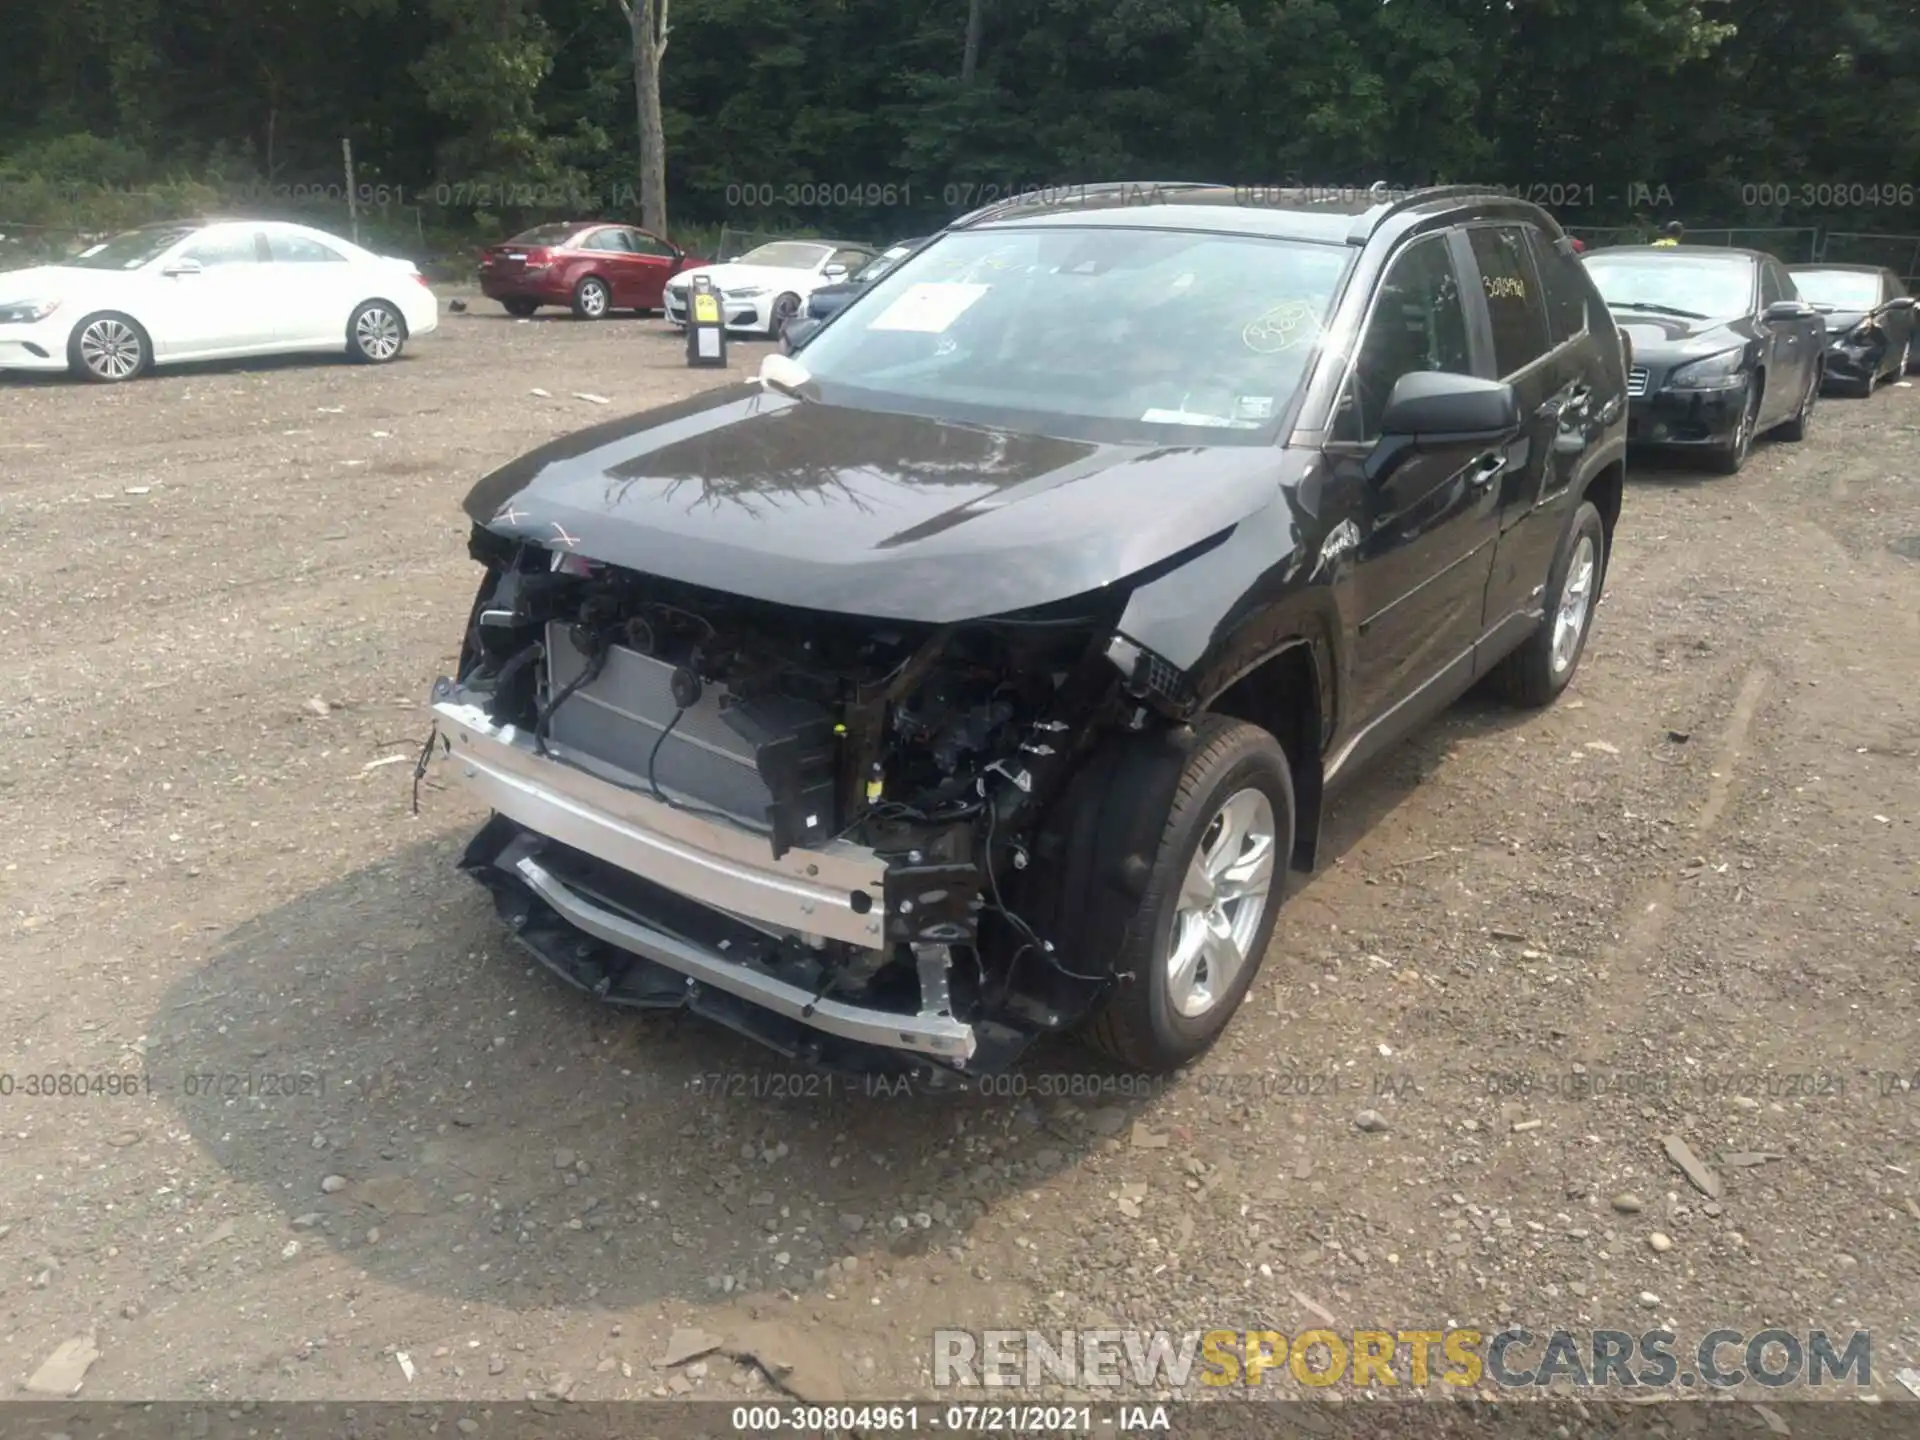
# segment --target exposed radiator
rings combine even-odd
[[[612,646],[597,677],[574,692],[554,713],[548,727],[548,744],[623,784],[646,788],[649,753],[678,710],[669,686],[674,667],[627,648]],[[665,794],[724,812],[759,830],[769,829],[767,808],[773,796],[757,769],[752,746],[720,717],[725,690],[711,684],[661,743],[652,773]],[[586,669],[587,659],[571,642],[570,626],[555,622],[548,625],[546,652],[550,695],[556,695]]]

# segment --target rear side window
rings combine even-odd
[[[273,261],[281,263],[344,263],[344,256],[318,241],[294,234],[275,233],[268,236],[269,249]]]
[[[1524,231],[1514,226],[1480,226],[1468,230],[1469,241],[1479,271],[1491,323],[1496,367],[1502,377],[1513,375],[1541,357],[1549,347],[1544,308],[1537,294]]]
[[[1583,266],[1573,256],[1560,253],[1541,231],[1529,227],[1527,232],[1537,272],[1540,278],[1551,343],[1558,346],[1584,333],[1588,325],[1588,283]]]

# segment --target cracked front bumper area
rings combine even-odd
[[[553,751],[537,754],[531,735],[493,721],[442,681],[433,706],[446,770],[495,814],[468,848],[461,866],[487,887],[519,940],[561,977],[611,1003],[700,1012],[787,1054],[828,1068],[866,1072],[917,1069],[930,1060],[940,1069],[973,1071],[1001,1042],[953,1016],[945,1001],[944,962],[936,973],[923,961],[919,996],[901,996],[901,1008],[851,1003],[822,993],[822,948],[834,943],[879,950],[887,930],[887,864],[870,850],[840,840],[816,849],[793,848],[775,860],[766,835],[673,806],[592,773]]]

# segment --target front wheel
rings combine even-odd
[[[1750,455],[1755,436],[1762,395],[1758,382],[1751,380],[1749,396],[1734,434],[1725,446],[1714,452],[1711,465],[1718,473],[1729,475],[1737,474],[1744,466]]]
[[[1811,376],[1800,406],[1795,415],[1776,429],[1775,434],[1777,438],[1790,442],[1798,442],[1806,438],[1818,396],[1823,383],[1823,376],[1820,367],[1816,366]]]
[[[1271,734],[1250,724],[1211,714],[1200,719],[1193,732],[1135,911],[1112,963],[1118,983],[1087,1028],[1087,1038],[1108,1056],[1141,1070],[1163,1074],[1190,1062],[1214,1044],[1244,1000],[1273,932],[1294,843],[1295,798],[1287,755]],[[1115,776],[1115,788],[1131,788],[1129,776]]]
[[[114,311],[88,316],[76,326],[69,341],[68,352],[69,367],[76,376],[93,383],[119,383],[136,378],[150,367],[153,357],[151,341],[141,326],[129,316]]]
[[[1503,660],[1494,673],[1508,699],[1527,708],[1541,708],[1552,703],[1569,684],[1583,654],[1604,580],[1607,557],[1605,526],[1595,505],[1583,499],[1577,508],[1549,572],[1545,595],[1545,620],[1531,637]]]
[[[396,311],[384,301],[370,301],[358,306],[349,321],[347,350],[350,358],[365,364],[382,364],[390,362],[400,354],[406,335],[404,322]]]
[[[778,340],[782,335],[787,325],[800,312],[801,302],[797,294],[787,293],[779,296],[774,302],[771,310],[768,334],[772,338]]]

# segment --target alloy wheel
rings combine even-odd
[[[376,305],[364,308],[355,323],[355,341],[362,354],[370,361],[387,361],[399,352],[402,342],[402,330],[398,319],[389,309]]]
[[[1267,905],[1274,878],[1276,825],[1272,803],[1263,791],[1250,787],[1235,792],[1221,806],[1206,827],[1180,888],[1165,974],[1171,1007],[1189,1020],[1209,1013],[1232,989],[1236,979],[1249,962]]]
[[[138,333],[127,323],[107,316],[90,323],[79,338],[82,362],[90,372],[102,380],[121,381],[132,377],[140,368],[143,361],[143,345]]]
[[[1553,674],[1564,675],[1576,660],[1591,611],[1594,583],[1597,572],[1597,552],[1590,536],[1582,534],[1571,557],[1553,622],[1553,635],[1550,655]]]

